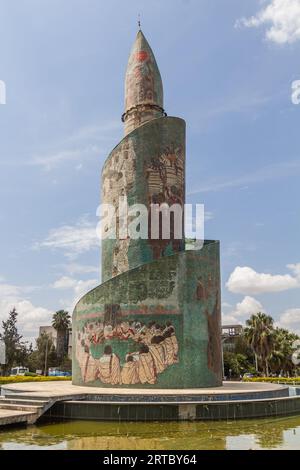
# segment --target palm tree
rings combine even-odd
[[[285,329],[281,328],[276,328],[274,332],[273,350],[270,358],[270,362],[273,372],[279,372],[281,371],[291,373],[295,367],[291,360],[291,357],[294,350],[293,347],[293,343],[299,337]]]
[[[264,372],[268,377],[269,373],[269,360],[272,352],[274,340],[274,332],[273,321],[272,317],[260,312],[255,315],[252,315],[246,323],[247,327],[245,328],[244,333],[245,338],[249,345],[253,350],[255,355],[256,361],[256,370],[258,370],[258,359],[260,359],[262,363]]]
[[[53,315],[52,326],[56,329],[57,333],[57,355],[60,360],[62,360],[65,354],[65,339],[71,322],[70,321],[71,318],[68,312],[63,310],[59,310]]]

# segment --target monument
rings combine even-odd
[[[143,34],[139,31],[131,53],[126,74],[124,126],[125,136],[109,155],[102,170],[102,209],[110,214],[104,217],[102,227],[104,238],[102,242],[102,273],[103,283],[82,297],[75,307],[73,315],[73,386],[66,381],[60,382],[10,384],[2,387],[5,395],[0,406],[6,411],[15,406],[16,395],[20,409],[22,400],[41,399],[44,404],[22,419],[34,423],[42,414],[52,419],[123,421],[231,420],[259,417],[275,417],[299,414],[300,396],[290,394],[289,387],[277,384],[222,381],[219,242],[206,240],[190,249],[190,240],[186,243],[183,227],[183,211],[187,209],[185,205],[185,123],[182,119],[167,116],[164,110],[162,80],[152,51]],[[169,207],[169,233],[164,233],[164,207]],[[10,424],[21,417],[14,415],[9,420]]]
[[[102,203],[113,207],[117,218],[104,226],[104,234],[109,232],[114,224],[116,237],[106,237],[102,243],[102,284],[83,296],[77,304],[73,314],[73,384],[97,387],[180,389],[214,387],[222,385],[220,261],[218,241],[205,241],[201,249],[187,250],[185,244],[184,229],[178,238],[173,225],[167,238],[162,236],[161,228],[153,238],[152,208],[163,205],[179,207],[183,215],[185,200],[185,121],[176,117],[168,117],[164,110],[162,80],[153,52],[141,30],[139,30],[129,58],[125,83],[125,111],[122,117],[125,129],[125,136],[109,155],[102,170]],[[122,230],[120,213],[122,200],[127,200],[129,207],[138,204],[148,209],[149,219],[147,236],[133,237],[129,235],[119,236]]]

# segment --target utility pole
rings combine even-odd
[[[224,355],[224,345],[225,341],[230,337],[228,336],[223,336],[221,339],[221,348],[222,366],[223,380],[225,380],[225,372]]]
[[[47,368],[48,352],[48,347],[49,339],[47,336],[46,346],[45,353],[45,357],[44,372],[44,376],[47,376]]]

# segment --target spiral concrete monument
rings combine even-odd
[[[184,389],[222,386],[219,241],[205,241],[201,249],[186,250],[183,229],[181,237],[175,236],[175,231],[171,229],[169,237],[152,236],[150,215],[147,237],[120,237],[120,201],[125,198],[129,206],[139,204],[151,210],[154,205],[175,205],[184,211],[185,197],[185,121],[179,118],[167,116],[164,110],[162,79],[153,53],[144,35],[140,29],[133,46],[128,63],[125,84],[125,111],[122,117],[125,129],[125,136],[109,155],[102,170],[102,204],[113,206],[116,214],[115,238],[105,238],[102,243],[102,284],[83,296],[76,306],[73,315],[73,384],[95,387],[173,389]],[[110,231],[111,227],[109,222],[104,228],[104,233]]]

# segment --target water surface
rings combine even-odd
[[[79,421],[74,421],[55,423],[45,423],[25,428],[18,428],[0,431],[0,449],[10,450],[29,449],[96,450],[190,450],[261,449],[295,449],[300,450],[300,416],[287,418],[233,421],[205,422],[126,423]]]

